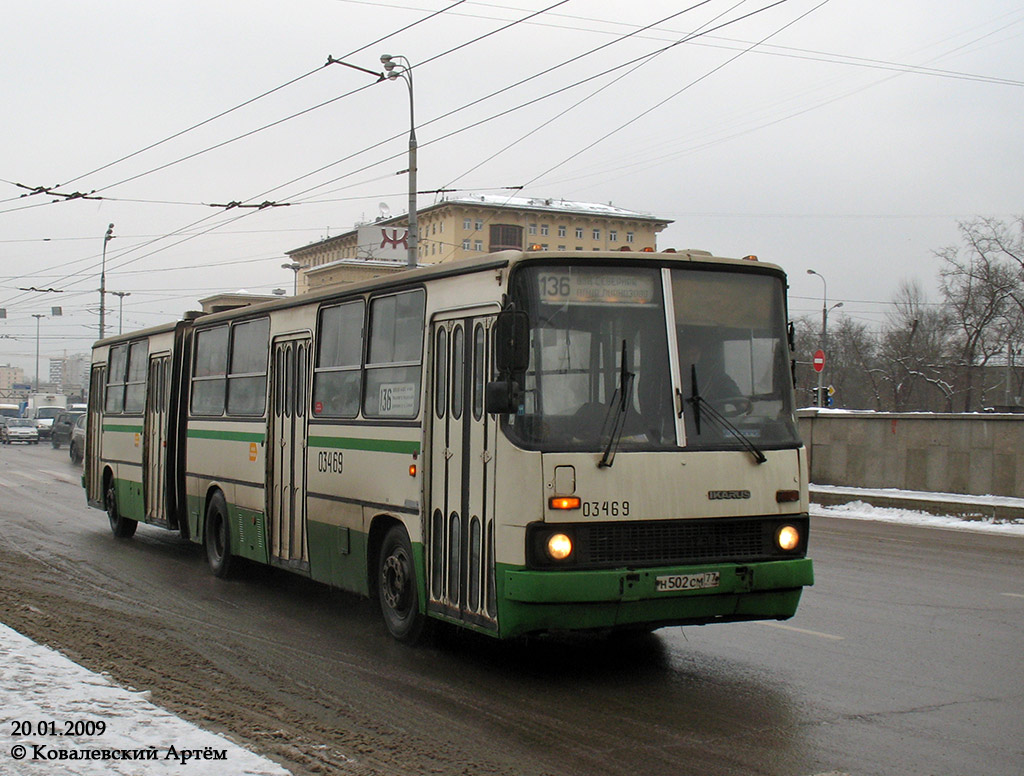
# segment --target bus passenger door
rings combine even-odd
[[[268,414],[267,455],[267,523],[271,563],[297,570],[309,571],[306,522],[306,457],[307,425],[306,411],[309,389],[310,340],[308,336],[278,338],[274,339],[271,375],[271,406]]]
[[[167,452],[168,403],[170,370],[170,356],[158,356],[150,359],[144,424],[143,473],[143,487],[146,521],[166,525],[168,518],[167,508],[168,484],[166,480],[167,466],[166,456]]]
[[[435,319],[432,326],[432,368],[430,463],[430,517],[426,539],[428,566],[429,609],[483,627],[495,627],[493,548],[493,495],[494,471],[493,448],[496,420],[484,412],[484,390],[490,371],[490,333],[493,316]]]
[[[102,503],[104,497],[102,483],[102,465],[101,456],[103,432],[102,428],[105,397],[106,366],[96,366],[91,369],[85,457],[85,481],[87,492],[87,498],[90,503]]]

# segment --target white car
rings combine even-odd
[[[19,442],[27,444],[38,444],[39,436],[35,420],[27,418],[7,418],[4,424],[0,429],[0,440],[4,444]]]

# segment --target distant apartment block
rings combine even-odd
[[[433,264],[477,256],[506,249],[581,252],[620,250],[657,250],[656,237],[672,221],[610,205],[560,200],[486,195],[446,200],[418,210],[418,264]],[[407,248],[404,240],[409,218],[404,214],[396,217],[384,217],[351,231],[286,252],[288,257],[301,265],[298,275],[298,293],[358,281],[405,269]]]

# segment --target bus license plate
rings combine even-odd
[[[720,572],[705,572],[705,573],[662,576],[656,578],[656,592],[666,592],[714,588],[720,585]]]

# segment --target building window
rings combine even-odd
[[[473,246],[474,250],[479,252],[483,252],[483,245],[482,240],[474,240]]]
[[[483,226],[483,221],[480,219],[476,219],[474,223],[474,227],[475,231],[479,231],[482,230]]]
[[[528,235],[537,235],[537,224],[532,223],[528,225]]]
[[[609,230],[608,236],[609,242],[617,242],[617,230]]]
[[[592,238],[595,240],[599,240],[601,239],[600,234],[600,229],[596,228],[595,227],[592,231]]]
[[[583,239],[584,235],[584,229],[581,227],[576,227],[575,232],[577,240],[578,239]]]
[[[567,251],[566,250],[566,246],[564,245],[559,245],[557,250],[561,252]]]
[[[463,226],[464,230],[470,230],[472,227],[472,222],[470,218],[464,218]]]
[[[561,237],[566,237],[567,230],[565,225],[559,225],[558,228],[558,236]]]
[[[541,244],[541,250],[544,251],[548,251],[549,249],[549,245],[547,244]]]
[[[578,246],[574,249],[577,251],[583,251],[583,247],[582,246]]]
[[[540,229],[540,234],[543,236],[547,236],[549,233],[549,225],[545,223],[546,224],[541,224]]]
[[[471,246],[471,242],[469,238],[467,238],[462,240],[462,248],[467,251],[470,250]]]
[[[495,224],[490,226],[490,252],[494,252],[512,249],[517,250],[521,250],[523,246],[522,233],[522,227],[513,225]]]
[[[634,232],[630,231],[627,231],[626,236],[626,242],[629,243],[633,243],[634,241]]]

